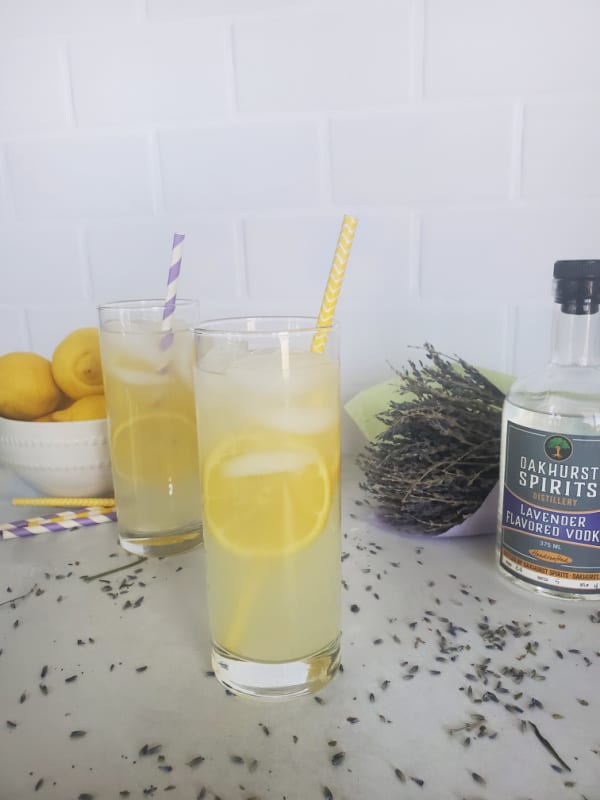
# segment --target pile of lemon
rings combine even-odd
[[[56,347],[51,360],[32,352],[12,352],[0,356],[0,416],[16,420],[57,422],[98,419],[106,417],[106,410],[99,342],[99,334],[97,328],[79,328],[67,335]]]

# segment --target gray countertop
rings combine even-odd
[[[550,600],[512,586],[495,570],[493,536],[444,540],[385,531],[370,524],[367,506],[355,503],[361,498],[355,466],[345,464],[343,534],[343,672],[317,696],[275,704],[230,696],[210,674],[202,547],[181,557],[138,563],[118,547],[114,523],[79,530],[0,541],[0,795],[0,800],[144,797],[221,800],[305,800],[373,798],[500,800],[597,800],[600,796],[600,603]],[[17,484],[5,473],[0,473],[0,506],[5,522],[28,513],[9,505]],[[130,564],[125,570],[87,581],[82,578]]]

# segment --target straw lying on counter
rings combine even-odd
[[[71,511],[57,512],[43,516],[30,518],[6,523],[0,523],[0,538],[14,538],[25,537],[47,532],[56,532],[84,527],[89,527],[106,522],[116,521],[117,515],[113,507],[104,507],[94,506],[76,509]]]
[[[12,504],[16,506],[43,506],[70,507],[79,509],[93,507],[112,508],[115,504],[115,498],[81,498],[59,497],[46,497],[24,498],[17,497],[12,500]]]

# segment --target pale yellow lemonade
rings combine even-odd
[[[339,411],[338,364],[322,353],[280,351],[244,352],[220,366],[218,353],[211,352],[197,363],[196,391],[198,410],[210,626],[214,644],[227,654],[257,662],[289,662],[318,653],[337,641],[340,624],[340,516]]]
[[[150,544],[161,546],[163,533],[173,543],[173,534],[185,537],[197,536],[201,519],[198,454],[192,370],[192,331],[175,329],[169,347],[161,346],[164,336],[158,323],[139,322],[135,331],[128,329],[126,336],[120,334],[117,322],[112,322],[101,331],[102,358],[110,433],[110,447],[119,525],[122,539],[130,536],[139,542],[150,540]]]

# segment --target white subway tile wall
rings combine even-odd
[[[158,139],[165,205],[169,212],[231,213],[265,209],[320,207],[320,148],[317,122],[299,121],[290,122],[277,120],[268,122],[248,122],[160,132]]]
[[[411,204],[465,201],[479,202],[505,198],[508,194],[509,180],[511,117],[509,105],[501,105],[470,108],[409,108],[398,115],[380,115],[376,117],[346,117],[331,121],[331,166],[334,200],[340,204]]]
[[[0,352],[30,348],[49,356],[58,340],[75,326],[95,324],[98,301],[164,293],[173,231],[187,233],[179,294],[200,298],[204,317],[249,313],[317,313],[343,214],[357,215],[359,226],[338,309],[343,335],[343,400],[374,382],[387,380],[426,341],[479,364],[519,374],[547,356],[552,264],[558,258],[600,258],[600,64],[594,41],[600,25],[600,3],[584,0],[254,0],[2,0],[0,16]],[[346,450],[360,446],[360,437],[346,419],[344,431]]]
[[[600,200],[600,100],[586,102],[532,103],[525,111],[525,132],[523,146],[523,194],[526,199],[567,197]]]
[[[118,296],[122,298],[162,297],[166,284],[165,264],[170,264],[173,230],[185,231],[185,295],[189,297],[220,299],[224,303],[240,292],[237,276],[236,245],[236,223],[222,220],[206,222],[193,218],[161,219],[157,220],[122,224],[106,223],[90,225],[86,230],[87,250],[94,296],[99,302],[110,301]],[[118,282],[114,281],[116,270],[119,274]]]
[[[64,131],[70,124],[70,104],[65,80],[66,64],[63,46],[53,39],[21,38],[7,39],[3,37],[0,53],[0,130],[3,136],[23,133],[38,129]]]
[[[298,17],[294,15],[267,20],[255,19],[237,22],[234,26],[236,92],[241,112],[288,111],[323,111],[390,106],[408,100],[410,60],[410,0],[397,0],[395,6],[389,6],[389,16],[384,26],[379,14],[366,15],[361,9],[349,8],[342,14],[335,10]]]
[[[5,156],[0,147],[0,226],[10,218],[12,218],[12,206],[8,191],[7,170]],[[2,265],[0,263],[0,269],[2,269]]]
[[[223,118],[228,110],[228,93],[225,55],[228,39],[227,27],[222,24],[206,24],[191,30],[163,31],[160,26],[149,26],[132,38],[129,33],[82,36],[70,44],[68,50],[76,123],[84,128],[113,127],[121,128],[127,125],[152,125],[197,123],[212,117]]]
[[[65,218],[78,219],[109,216],[116,217],[152,213],[151,172],[147,138],[143,133],[99,135],[85,133],[68,135],[63,137],[8,139],[5,144],[9,182],[18,219],[22,221],[51,218],[61,223]]]
[[[27,304],[63,303],[70,302],[76,305],[86,298],[86,272],[77,231],[64,225],[27,227],[21,224],[0,227],[0,260],[4,278],[1,299],[6,304],[22,306],[24,297]]]
[[[113,30],[134,24],[139,20],[140,0],[52,0],[51,7],[47,0],[3,0],[0,4],[0,29],[3,37],[52,36],[77,36],[85,32],[96,32],[100,30]]]
[[[276,304],[283,295],[300,298],[304,306],[303,313],[314,314],[324,287],[324,264],[326,272],[332,255],[332,239],[336,237],[340,221],[338,216],[332,214],[324,217],[304,216],[276,220],[265,218],[247,220],[244,227],[245,248],[248,279],[248,296],[254,301],[267,300]],[[361,214],[361,236],[356,236],[352,249],[351,264],[347,269],[339,302],[364,302],[374,307],[383,305],[391,292],[401,303],[409,292],[409,261],[410,227],[408,214],[400,212],[394,215],[378,216],[369,213]],[[376,279],[385,263],[385,280]],[[282,269],[274,270],[273,265],[280,262]]]
[[[252,15],[271,10],[289,9],[309,5],[316,0],[147,0],[147,6],[150,19],[167,20],[195,17],[200,18],[209,16],[230,15]]]
[[[514,96],[538,92],[575,93],[600,90],[600,62],[590,57],[597,43],[597,32],[600,27],[600,4],[592,0],[452,0],[426,0],[427,58],[424,65],[427,97],[459,97],[482,95],[499,95]]]

